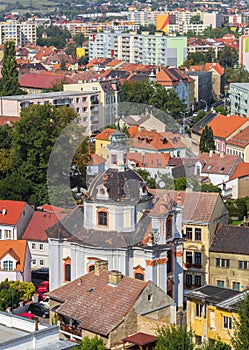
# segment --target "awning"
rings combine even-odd
[[[140,332],[137,333],[127,337],[122,340],[124,342],[128,342],[137,345],[142,346],[154,343],[156,341],[156,337],[152,335]]]

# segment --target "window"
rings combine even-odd
[[[238,268],[241,269],[248,269],[249,265],[247,261],[239,261],[238,264]]]
[[[188,274],[186,274],[186,285],[188,286],[192,286],[192,275]]]
[[[143,282],[144,278],[144,274],[140,273],[135,273],[135,279],[142,280]]]
[[[216,258],[216,267],[218,267],[229,268],[230,264],[230,263],[229,259],[226,259]]]
[[[80,113],[80,108],[76,108],[76,112],[79,113]]]
[[[217,280],[217,286],[223,288],[224,288],[224,281],[222,280]]]
[[[33,266],[36,266],[37,264],[37,260],[36,259],[32,259],[31,261]]]
[[[228,329],[232,329],[232,318],[230,317],[223,316],[222,318],[223,324],[223,328]]]
[[[151,302],[153,298],[153,296],[154,295],[150,294],[148,296],[148,301]]]
[[[215,317],[213,309],[212,311],[211,309],[209,314],[210,318],[210,328],[213,329],[215,328]]]
[[[5,239],[11,239],[12,238],[11,235],[11,230],[5,230]]]
[[[8,271],[12,271],[14,270],[13,261],[4,261],[3,264],[3,270]]]
[[[173,219],[172,215],[170,215],[167,217],[166,224],[166,237],[167,235],[166,239],[168,239],[172,237],[172,227]],[[147,188],[146,189],[147,191]]]
[[[76,98],[76,103],[79,103],[79,98]]]
[[[82,102],[85,102],[87,98],[86,97],[82,97]]]
[[[86,112],[87,111],[87,107],[82,107],[82,112]]]
[[[201,265],[202,263],[202,254],[199,252],[195,252],[194,254],[195,264],[197,265]]]
[[[98,214],[98,225],[107,226],[107,212],[101,211],[99,211]]]
[[[233,282],[233,290],[241,291],[240,290],[240,283],[238,282]]]
[[[40,266],[44,266],[44,260],[40,260],[39,262]]]
[[[65,264],[65,281],[71,281],[71,264]]]
[[[202,343],[202,337],[201,336],[197,336],[196,334],[195,339],[196,346],[197,345],[201,345]]]
[[[195,275],[195,286],[197,287],[201,286],[201,276],[197,275]]]
[[[195,312],[196,310],[195,315],[197,317],[201,317],[202,309],[202,304],[196,303],[196,305]]]
[[[188,240],[192,240],[192,227],[186,227],[186,235]]]
[[[112,164],[116,164],[117,162],[117,155],[112,155],[111,158],[111,162]]]
[[[36,243],[32,243],[32,250],[35,250],[36,248]]]
[[[202,239],[202,235],[201,228],[195,228],[195,241],[201,241]]]
[[[42,243],[40,243],[39,248],[40,250],[44,251],[44,244]]]
[[[190,252],[186,251],[186,263],[188,264],[192,264],[192,252]]]

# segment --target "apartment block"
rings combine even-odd
[[[230,92],[231,110],[231,114],[243,116],[249,118],[249,83],[231,83],[230,86]]]
[[[97,33],[89,37],[89,59],[91,60],[96,57],[103,57],[117,59],[132,63],[137,63],[170,66],[180,66],[187,59],[187,37],[172,37],[164,36],[163,33],[156,33],[155,35],[151,35],[147,32],[143,32],[142,34],[130,33],[111,33]]]
[[[18,47],[22,47],[29,43],[34,44],[36,44],[36,24],[32,23],[24,22],[11,21],[9,22],[0,22],[0,45],[4,45],[5,42],[11,40],[15,41],[16,46]]]

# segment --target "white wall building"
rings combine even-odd
[[[4,45],[5,42],[14,40],[17,47],[22,47],[29,43],[32,44],[36,44],[36,25],[37,24],[25,22],[10,21],[6,22],[1,22],[0,25],[0,45]]]

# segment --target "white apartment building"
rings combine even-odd
[[[137,63],[168,66],[180,66],[187,58],[187,37],[172,37],[164,36],[163,33],[157,33],[154,35],[150,35],[149,33],[145,32],[141,34],[133,33],[112,33],[108,32],[106,33],[97,33],[89,37],[89,59],[91,60],[96,57],[102,57],[119,59],[131,63]]]
[[[159,15],[166,14],[166,12],[164,11],[131,11],[127,13],[127,20],[131,22],[145,26],[151,24],[156,24],[156,17]]]
[[[0,45],[4,45],[5,42],[11,40],[15,41],[15,45],[18,47],[22,47],[29,43],[34,44],[36,44],[36,24],[34,23],[23,22],[13,21],[9,21],[7,22],[0,22]]]

